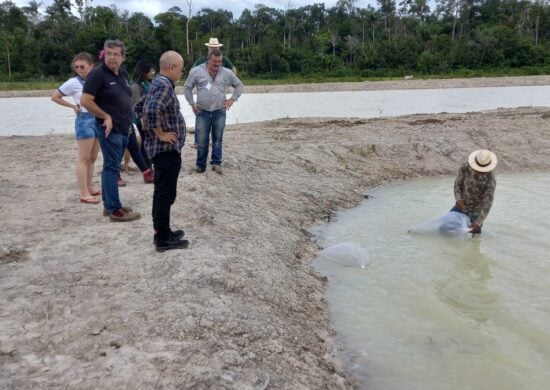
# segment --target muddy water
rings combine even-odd
[[[346,353],[344,357],[349,369],[362,381],[362,386],[371,390],[412,389],[520,389],[539,390],[548,389],[550,382],[550,242],[550,212],[548,208],[548,192],[550,188],[550,173],[533,173],[529,174],[497,174],[497,191],[494,205],[481,236],[468,241],[442,237],[417,236],[406,233],[408,228],[444,213],[453,205],[452,178],[434,178],[393,185],[373,190],[369,199],[356,208],[339,213],[335,222],[316,227],[314,232],[325,247],[342,242],[358,243],[369,252],[370,263],[365,269],[340,265],[328,260],[317,260],[314,265],[329,278],[328,296],[333,322]]]
[[[385,116],[396,116],[421,113],[460,112],[467,112],[527,106],[550,106],[550,86],[517,86],[509,87],[463,88],[373,91],[323,92],[244,94],[228,113],[227,124],[236,124],[284,118],[313,117],[347,117],[370,118]],[[0,136],[60,134],[72,133],[74,128],[74,115],[71,110],[57,105],[45,97],[31,97],[27,98],[0,98],[2,110],[2,121],[0,121]],[[194,127],[194,116],[184,98],[180,96],[181,109],[188,126]]]

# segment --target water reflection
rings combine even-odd
[[[498,295],[489,289],[488,282],[491,277],[490,268],[491,259],[480,252],[480,242],[479,238],[475,238],[472,243],[466,246],[464,251],[459,252],[458,258],[456,259],[454,267],[446,278],[435,282],[435,290],[437,295],[442,302],[448,305],[460,315],[464,315],[480,323],[488,321],[495,313],[497,309]]]
[[[313,232],[322,243],[357,242],[369,251],[370,263],[365,269],[344,267],[326,261],[315,263],[316,268],[329,278],[327,297],[338,339],[346,349],[345,357],[349,370],[370,390],[416,390],[509,389],[547,390],[550,379],[550,327],[550,294],[550,263],[547,253],[550,249],[548,224],[547,195],[550,188],[550,173],[525,173],[521,174],[497,174],[497,195],[482,235],[466,241],[440,236],[422,236],[405,233],[408,228],[445,212],[453,201],[452,177],[425,179],[371,190],[369,199],[359,207],[337,213],[335,222],[317,227]]]

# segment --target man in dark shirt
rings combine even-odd
[[[96,117],[96,135],[99,141],[104,161],[102,175],[102,195],[104,206],[104,215],[110,217],[111,221],[132,221],[140,218],[140,214],[122,205],[120,201],[117,181],[122,157],[128,141],[128,134],[132,119],[131,90],[128,83],[128,73],[121,66],[125,59],[125,51],[123,43],[118,40],[107,40],[104,45],[105,58],[103,62],[90,72],[84,85],[81,100],[81,104]]]
[[[181,150],[185,142],[186,128],[185,123],[175,91],[175,84],[181,77],[184,65],[182,56],[174,51],[168,51],[162,54],[159,61],[160,75],[153,80],[145,95],[134,107],[137,117],[141,119],[143,125],[144,143],[147,156],[154,164],[155,174],[152,213],[154,232],[154,243],[157,251],[162,252],[167,250],[187,248],[189,241],[182,239],[185,233],[181,230],[171,231],[170,226],[170,210],[176,198],[177,192],[177,182],[181,166]]]

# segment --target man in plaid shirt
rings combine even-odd
[[[166,250],[188,248],[189,240],[182,239],[185,233],[181,230],[172,231],[170,227],[170,209],[176,198],[177,190],[177,182],[181,166],[181,150],[185,141],[186,127],[175,90],[175,84],[182,76],[184,64],[183,58],[176,51],[168,51],[162,54],[159,61],[160,75],[153,80],[147,92],[141,100],[135,105],[134,110],[142,122],[144,131],[144,143],[147,156],[153,163],[155,172],[152,214],[154,233],[154,244],[158,253]]]

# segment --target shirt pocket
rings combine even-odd
[[[210,82],[210,87],[211,89],[212,85],[209,78],[202,76],[200,76],[197,81],[197,91],[201,90],[205,90],[206,91],[209,89],[208,86]]]

